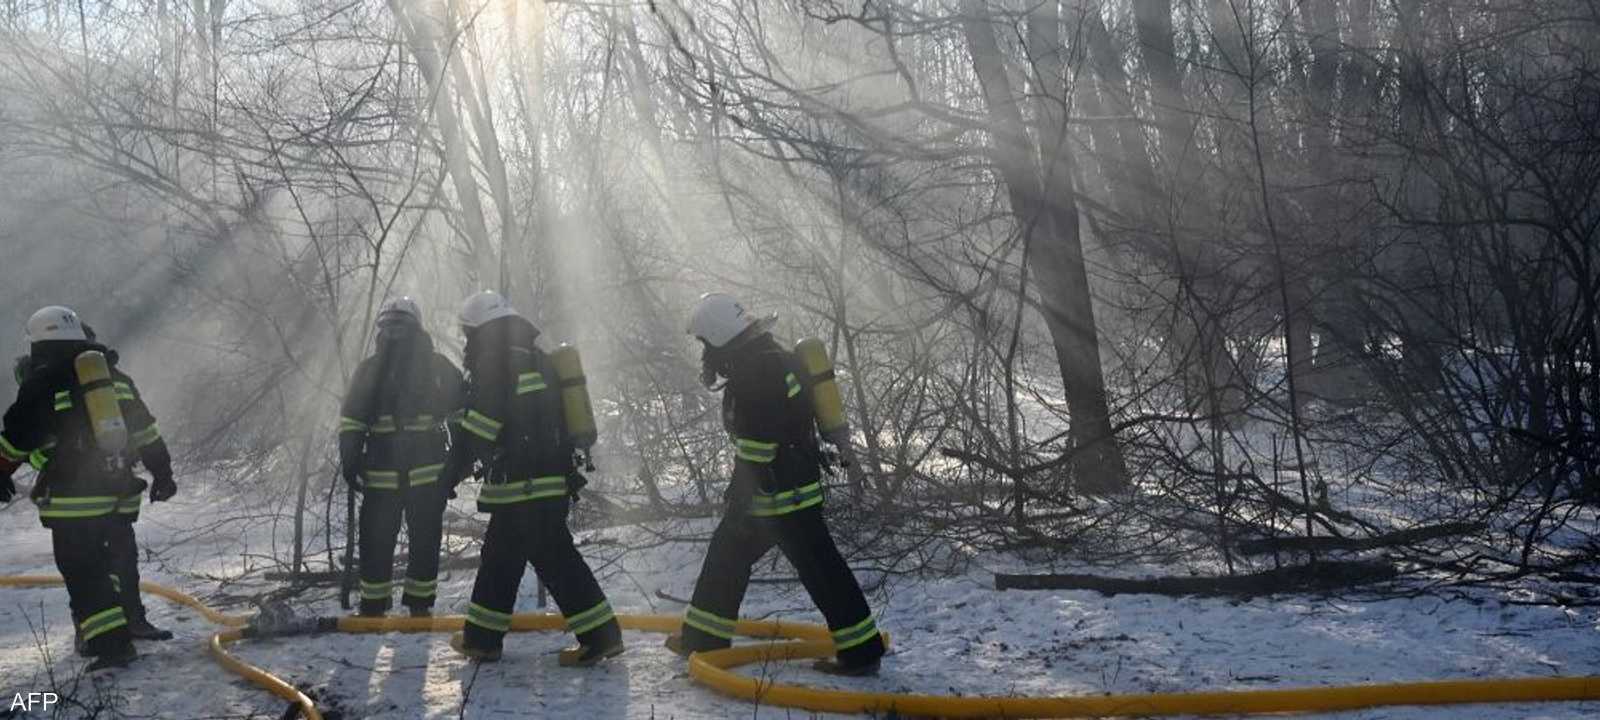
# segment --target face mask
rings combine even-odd
[[[715,349],[708,344],[703,345],[700,381],[707,388],[713,390],[721,390],[721,384],[719,383],[720,363],[715,360]]]
[[[405,338],[413,335],[420,330],[420,326],[410,317],[392,313],[379,318],[377,325],[380,337]]]

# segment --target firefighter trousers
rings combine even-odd
[[[119,518],[120,522],[113,527],[108,534],[105,550],[113,585],[129,622],[139,622],[147,616],[139,588],[140,580],[138,565],[138,546],[133,522],[126,518]]]
[[[441,483],[435,482],[401,489],[367,489],[363,494],[359,523],[360,615],[382,615],[392,606],[394,556],[402,519],[407,530],[408,556],[401,603],[414,610],[430,610],[435,603],[444,512],[448,501],[447,488]]]
[[[506,505],[492,512],[482,548],[480,567],[475,581],[464,632],[468,646],[479,649],[500,649],[510,623],[525,565],[531,565],[552,596],[571,630],[583,645],[609,646],[621,641],[620,628],[605,595],[575,544],[567,525],[569,501],[564,497],[530,500]]]
[[[58,521],[51,525],[54,558],[68,592],[71,611],[78,635],[83,640],[89,655],[99,655],[118,651],[131,642],[120,594],[113,588],[113,566],[105,550],[127,523],[114,515],[97,517]]]
[[[734,635],[733,629],[755,565],[775,544],[794,567],[802,583],[832,631],[839,663],[846,665],[862,665],[873,661],[884,655],[885,647],[861,588],[836,545],[824,521],[821,507],[811,507],[772,517],[756,517],[734,503],[715,530],[686,614],[683,629],[684,648],[694,652],[728,647]]]

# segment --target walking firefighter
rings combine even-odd
[[[605,595],[576,546],[566,523],[571,501],[585,482],[578,470],[583,451],[596,440],[577,351],[566,345],[548,354],[535,343],[540,331],[497,293],[485,291],[466,299],[459,318],[467,339],[465,353],[468,387],[465,410],[452,434],[461,440],[453,445],[447,476],[457,483],[474,464],[483,480],[477,508],[490,516],[464,630],[453,637],[450,644],[463,655],[482,661],[499,660],[525,565],[531,565],[553,597],[579,645],[560,652],[561,666],[591,666],[624,651],[620,627]]]
[[[736,450],[733,476],[724,497],[725,512],[713,535],[680,631],[667,639],[667,647],[682,655],[729,647],[754,564],[775,544],[789,560],[832,631],[836,657],[817,661],[815,668],[824,672],[850,676],[875,675],[886,647],[860,587],[836,546],[823,517],[822,453],[818,437],[819,428],[834,445],[845,446],[848,432],[831,366],[819,341],[802,341],[794,353],[777,343],[769,329],[775,318],[757,319],[728,294],[711,293],[702,297],[690,320],[688,332],[703,343],[703,383],[723,390],[723,418]]]

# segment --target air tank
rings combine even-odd
[[[845,414],[842,396],[835,377],[834,366],[822,341],[815,338],[805,338],[796,343],[795,350],[808,377],[807,385],[810,389],[811,402],[818,429],[824,437],[835,437],[842,433],[847,433],[849,428],[848,420]]]
[[[105,355],[98,351],[90,350],[79,354],[73,363],[78,382],[83,391],[84,403],[89,417],[94,438],[99,449],[106,454],[119,454],[127,448],[128,433]]]
[[[550,354],[557,375],[562,401],[564,418],[569,439],[578,449],[588,449],[596,443],[598,436],[590,397],[579,351],[573,345],[563,343]]]

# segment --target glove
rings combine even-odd
[[[850,430],[847,426],[824,434],[823,439],[837,449],[837,453],[834,458],[841,468],[850,468],[854,454]]]
[[[714,391],[719,390],[719,377],[721,373],[721,363],[717,358],[713,348],[708,344],[703,347],[701,360],[702,364],[700,375],[700,380],[703,386]]]
[[[465,455],[453,453],[446,459],[445,466],[441,469],[439,478],[441,483],[448,489],[447,499],[455,499],[457,495],[457,489],[460,484],[465,481],[470,470],[469,463],[465,461]]]
[[[155,478],[151,486],[150,498],[152,502],[162,502],[170,499],[177,493],[177,487],[172,477],[169,475]]]
[[[354,467],[347,467],[343,469],[342,476],[344,481],[351,490],[358,493],[363,492],[364,488],[358,469]]]
[[[16,487],[11,477],[22,462],[0,458],[0,503],[9,503],[16,493]]]
[[[580,499],[579,493],[588,483],[587,478],[580,472],[576,468],[568,472],[566,476],[566,484],[570,501],[576,504]]]

